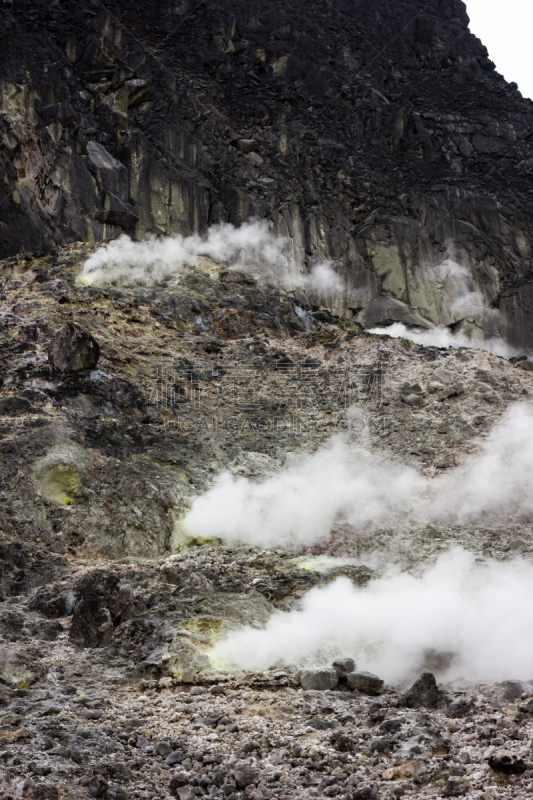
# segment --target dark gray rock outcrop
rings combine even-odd
[[[440,695],[435,677],[431,672],[424,671],[411,687],[403,696],[402,701],[403,705],[412,708],[420,707],[435,708],[439,705]]]
[[[533,105],[497,74],[484,46],[470,33],[465,4],[460,0],[319,4],[276,0],[264,6],[229,0],[164,6],[151,0],[133,8],[119,0],[95,0],[85,8],[70,0],[56,5],[30,0],[23,5],[5,3],[0,6],[0,25],[6,33],[0,63],[0,257],[81,240],[104,240],[128,231],[136,235],[189,233],[217,222],[239,223],[252,215],[269,219],[280,233],[288,236],[294,257],[308,266],[314,259],[333,259],[344,286],[321,299],[335,311],[371,325],[397,320],[424,326],[442,324],[479,335],[499,333],[516,345],[532,346],[533,239],[530,233]],[[475,297],[473,305],[456,301]]]
[[[316,690],[323,691],[335,688],[338,682],[338,676],[336,670],[331,668],[317,669],[305,669],[300,672],[299,677],[301,685],[304,690]]]
[[[49,361],[55,368],[67,373],[76,372],[87,369],[92,369],[97,365],[100,352],[99,344],[92,335],[76,324],[68,322],[51,340],[49,351]]]
[[[106,570],[93,570],[81,578],[76,588],[79,598],[74,610],[70,635],[72,640],[86,647],[97,647],[108,644],[112,640],[114,627],[135,616],[138,610],[131,587],[126,584],[121,584],[119,578],[111,572]]]
[[[528,768],[525,760],[515,753],[511,751],[502,748],[495,751],[489,758],[489,766],[495,771],[503,773],[508,775],[513,774],[522,774]]]
[[[384,681],[376,675],[368,672],[362,671],[364,672],[352,672],[347,677],[348,687],[353,690],[359,691],[365,694],[373,695],[377,695],[381,694],[384,685]]]

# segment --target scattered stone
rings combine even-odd
[[[111,572],[97,569],[90,572],[83,577],[76,586],[76,592],[80,598],[74,609],[70,636],[73,641],[81,643],[86,647],[97,647],[106,645],[112,640],[114,627],[133,617],[136,612],[136,605],[131,587],[126,584],[121,584],[118,576]]]
[[[92,720],[99,720],[102,716],[102,712],[95,709],[80,709],[78,712],[79,717],[83,719]]]
[[[188,785],[181,787],[177,788],[176,792],[176,796],[181,800],[195,800],[196,796],[196,792],[193,786]]]
[[[344,678],[350,673],[354,672],[356,668],[355,661],[351,658],[345,658],[343,659],[338,659],[333,662],[332,666],[335,670],[339,678],[339,679]]]
[[[312,718],[309,723],[309,726],[314,728],[316,730],[324,730],[333,729],[338,726],[335,721],[321,716],[317,716]]]
[[[524,759],[511,751],[504,749],[499,749],[489,757],[488,763],[492,770],[508,774],[522,774],[527,769],[527,765]]]
[[[73,591],[68,590],[58,593],[54,587],[44,587],[36,592],[30,601],[30,608],[39,611],[47,617],[51,619],[68,616],[73,612],[76,602],[76,598]]]
[[[401,396],[403,401],[406,405],[414,407],[421,407],[425,404],[422,395],[416,394],[410,394],[405,396]]]
[[[402,386],[400,395],[402,402],[410,406],[420,407],[424,405],[424,395],[425,393],[421,385],[417,383],[412,385],[406,382]]]
[[[304,690],[317,690],[322,691],[334,689],[338,682],[338,676],[335,669],[325,668],[327,669],[308,669],[302,670],[299,674],[300,684]]]
[[[372,784],[372,786],[365,787],[357,790],[352,793],[352,800],[379,800],[379,792],[376,786]]]
[[[165,763],[169,766],[173,766],[181,762],[186,758],[183,752],[179,750],[176,750],[171,753],[165,758]]]
[[[458,718],[464,716],[474,709],[475,706],[474,697],[462,697],[454,700],[448,704],[446,711],[447,716],[451,718]]]
[[[401,729],[402,725],[402,719],[387,719],[381,723],[379,730],[381,733],[387,734],[392,733],[397,733]]]
[[[439,401],[443,401],[461,394],[464,392],[464,387],[462,383],[457,383],[453,385],[448,387],[447,387],[442,390],[437,394],[437,398]]]
[[[98,775],[94,775],[88,785],[88,788],[93,797],[98,798],[102,797],[106,794],[108,787],[108,783],[104,780],[102,776]]]
[[[106,796],[106,800],[130,800],[130,795],[128,791],[121,787],[117,786],[109,786]]]
[[[397,739],[393,737],[381,737],[376,739],[372,740],[370,747],[371,752],[375,752],[379,754],[387,753],[393,750],[397,743]]]
[[[167,742],[163,741],[157,743],[155,748],[157,753],[162,757],[166,759],[168,757],[173,753],[173,747]]]
[[[381,722],[385,719],[386,709],[385,704],[383,700],[379,700],[374,702],[369,706],[368,711],[369,720],[374,724],[380,722]]]
[[[334,747],[337,751],[345,753],[349,753],[354,751],[354,743],[352,737],[346,734],[340,734],[337,738],[333,740]]]
[[[519,681],[508,680],[500,683],[499,686],[503,698],[507,700],[513,700],[520,699],[524,692],[524,688],[523,684]]]
[[[533,697],[526,702],[526,703],[522,704],[519,706],[519,710],[524,713],[533,714]]]
[[[364,672],[353,672],[348,675],[347,678],[348,685],[350,689],[356,690],[364,694],[374,695],[378,695],[383,691],[384,681],[374,674],[363,671]]]
[[[169,784],[170,792],[175,796],[179,796],[178,793],[179,789],[189,786],[190,782],[190,775],[186,772],[181,771],[174,774],[171,779]]]
[[[257,771],[249,765],[245,764],[235,766],[234,777],[237,789],[242,790],[246,789],[249,785],[254,785],[258,782],[259,776]]]
[[[430,708],[437,708],[440,701],[440,695],[435,677],[431,672],[424,671],[408,691],[403,696],[402,701],[403,705],[413,708],[419,706]]]
[[[446,783],[443,790],[443,797],[460,797],[471,794],[472,786],[468,780],[460,778],[449,778]]]
[[[55,368],[67,373],[95,368],[98,362],[100,351],[99,345],[92,335],[75,323],[68,322],[51,340],[49,351],[49,361]]]
[[[453,381],[453,376],[446,368],[440,367],[433,371],[433,378],[437,381],[443,384],[450,383]]]

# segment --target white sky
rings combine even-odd
[[[533,0],[465,0],[470,21],[470,29],[486,46],[491,60],[495,63],[497,71],[505,77],[508,82],[516,82],[522,94],[526,97],[533,98],[533,50],[531,44],[533,21]]]

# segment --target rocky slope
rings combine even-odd
[[[0,132],[1,136],[0,253],[6,256],[79,241],[101,240],[126,231],[136,235],[189,233],[220,221],[238,223],[252,215],[271,220],[277,230],[289,237],[295,257],[304,265],[317,258],[333,259],[346,287],[329,298],[330,310],[369,325],[399,320],[458,326],[471,319],[484,333],[498,331],[517,346],[531,346],[531,141],[532,105],[496,73],[483,45],[469,31],[465,6],[462,0],[342,2],[271,2],[265,5],[226,0],[218,3],[90,1],[86,3],[25,1],[0,5],[0,24],[5,33],[0,64]],[[484,307],[457,307],[455,302],[465,291],[480,293]],[[465,270],[450,275],[450,262]]]
[[[254,486],[339,436],[357,459],[363,454],[413,467],[424,486],[455,486],[457,504],[465,465],[485,451],[494,429],[513,403],[531,400],[533,373],[525,355],[506,360],[472,348],[440,349],[367,333],[364,328],[394,321],[502,336],[522,351],[531,346],[530,124],[533,107],[495,72],[484,48],[471,34],[461,0],[285,3],[90,0],[86,3],[3,0],[0,9],[3,36],[0,60],[0,692],[0,794],[8,800],[297,799],[382,800],[403,797],[527,798],[533,791],[533,672],[492,682],[446,673],[455,653],[424,646],[401,679],[387,683],[362,671],[365,651],[302,658],[294,646],[283,661],[247,671],[220,659],[213,647],[226,633],[248,626],[261,633],[274,614],[302,610],[308,590],[334,588],[338,578],[369,596],[392,562],[404,577],[419,576],[452,546],[465,547],[477,565],[528,565],[532,554],[527,418],[521,421],[499,464],[502,486],[519,478],[524,489],[490,513],[423,518],[409,502],[408,485],[395,516],[355,526],[340,516],[313,544],[269,546],[254,529],[256,547],[217,538],[194,538],[184,520],[193,500],[210,489],[223,471]],[[272,222],[300,266],[331,259],[344,287],[330,291],[321,307],[277,286],[274,276],[200,258],[158,281],[97,283],[80,281],[82,265],[105,238],[192,233],[219,222],[238,224],[252,215]],[[528,610],[528,586],[508,617],[484,620],[500,630],[502,653],[511,650],[511,628]],[[324,484],[332,486],[339,467],[324,461]],[[353,625],[350,609],[338,603],[333,616]],[[430,613],[423,602],[412,618],[415,630]],[[395,491],[385,472],[380,489],[383,502]],[[391,659],[400,660],[410,644],[402,641]]]
[[[186,539],[179,522],[193,497],[206,489],[221,469],[261,479],[284,463],[288,452],[310,453],[333,432],[393,452],[429,476],[450,471],[474,452],[511,402],[530,398],[533,380],[528,361],[509,362],[480,351],[424,348],[407,341],[369,336],[356,323],[298,305],[289,295],[247,275],[206,261],[184,270],[174,284],[131,289],[85,285],[78,280],[82,263],[94,245],[73,245],[40,258],[14,257],[1,262],[2,420],[0,722],[1,787],[5,798],[257,798],[509,797],[526,797],[531,790],[531,683],[473,684],[467,676],[408,702],[404,685],[351,689],[343,682],[325,691],[300,687],[297,665],[243,674],[209,659],[211,645],[225,631],[247,624],[262,627],[274,609],[294,609],[305,591],[343,575],[362,587],[381,570],[379,552],[413,572],[458,541],[482,559],[530,553],[529,517],[518,514],[504,523],[486,518],[471,525],[356,531],[341,525],[311,551],[243,547]],[[66,358],[65,329],[88,368]],[[316,555],[342,557],[321,567]],[[356,403],[364,414],[355,419],[346,412]],[[89,332],[100,348],[86,343],[80,330]],[[438,660],[418,665],[439,671]]]

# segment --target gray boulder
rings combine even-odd
[[[372,695],[379,695],[383,689],[384,681],[376,675],[368,672],[362,671],[364,672],[353,672],[347,675],[347,679],[348,685],[350,689],[359,691],[365,694]]]
[[[519,756],[511,751],[504,749],[499,749],[491,755],[488,762],[490,767],[495,771],[507,774],[521,774],[527,770],[527,763]]]
[[[339,678],[346,678],[347,675],[355,671],[356,667],[355,661],[351,658],[344,658],[340,659],[336,659],[331,666],[335,669]]]
[[[519,710],[524,713],[533,714],[533,698],[531,698],[525,703],[519,706]]]
[[[324,669],[305,669],[300,672],[299,677],[301,685],[304,690],[318,690],[323,691],[335,688],[338,682],[338,676],[336,670],[332,668],[326,668]]]
[[[403,705],[413,708],[419,706],[430,708],[435,708],[439,705],[440,695],[435,677],[431,672],[424,671],[411,687],[403,696]]]
[[[165,759],[165,763],[169,766],[173,766],[180,763],[185,760],[185,755],[182,751],[176,750],[171,753]]]
[[[352,796],[352,800],[379,800],[380,795],[378,790],[375,785],[364,787],[353,792]]]
[[[521,698],[524,693],[524,685],[520,681],[512,680],[508,680],[500,683],[498,687],[504,700],[516,700]]]
[[[88,369],[93,369],[97,364],[100,352],[99,344],[88,332],[75,323],[69,322],[51,340],[48,357],[51,364],[62,372],[68,373]]]
[[[178,796],[178,790],[189,785],[191,777],[188,773],[181,769],[173,774],[170,781],[169,787],[170,791],[174,796]]]
[[[239,764],[235,766],[234,777],[237,789],[242,790],[246,789],[248,786],[256,784],[259,779],[259,774],[254,768],[246,764]]]
[[[424,404],[423,396],[415,394],[412,394],[405,396],[402,395],[402,401],[406,404],[410,406],[417,407],[422,407]]]
[[[177,788],[176,792],[176,796],[181,800],[195,800],[196,796],[196,792],[193,786],[188,785],[181,787]]]

